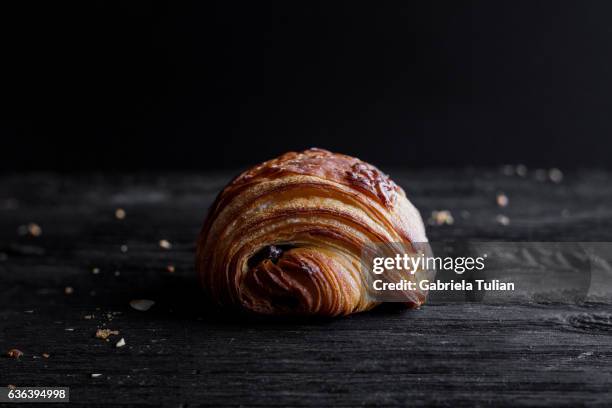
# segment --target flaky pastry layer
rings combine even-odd
[[[221,305],[236,306],[261,314],[338,316],[368,310],[379,304],[368,293],[361,263],[364,248],[373,243],[403,243],[407,246],[427,241],[421,217],[401,188],[377,168],[358,159],[320,149],[310,149],[299,153],[290,152],[249,169],[228,184],[213,203],[199,237],[197,246],[196,267],[202,284],[209,297]],[[406,292],[405,305],[418,308],[425,300],[426,293],[419,291]]]

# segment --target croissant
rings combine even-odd
[[[423,223],[419,213],[406,197],[404,191],[386,175],[371,165],[349,156],[313,148],[302,152],[289,152],[245,171],[227,185],[212,204],[197,243],[196,266],[203,287],[209,297],[220,305],[235,306],[257,313],[272,315],[309,315],[338,316],[369,310],[382,302],[370,295],[365,282],[361,259],[364,247],[371,243],[416,243],[427,242]],[[405,293],[403,303],[409,307],[418,307],[425,301],[426,291],[417,290]]]

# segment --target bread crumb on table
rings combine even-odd
[[[454,225],[454,218],[449,210],[439,210],[437,211],[432,211],[428,223],[435,226],[448,225]]]
[[[140,311],[148,311],[155,303],[154,301],[146,299],[136,299],[131,301],[130,302],[130,306],[134,309]]]
[[[118,330],[104,329],[98,329],[96,332],[95,337],[101,339],[106,339],[112,335],[119,335],[119,331]]]
[[[508,203],[509,205],[509,200],[507,196],[503,193],[498,193],[496,197],[496,202],[499,207],[507,207]]]
[[[121,220],[125,219],[126,215],[126,211],[122,208],[117,208],[115,211],[115,218],[119,220]]]
[[[24,355],[24,354],[21,350],[14,348],[12,349],[10,349],[7,353],[7,357],[11,358],[18,359]]]
[[[20,225],[17,230],[18,235],[23,236],[30,235],[28,236],[34,237],[38,237],[42,235],[42,228],[37,223],[31,222],[26,225]]]
[[[510,224],[510,220],[509,217],[499,214],[501,215],[497,215],[496,218],[497,223],[503,226],[507,226]]]

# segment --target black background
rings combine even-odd
[[[411,167],[485,165],[522,162],[531,166],[584,167],[609,167],[612,81],[612,3],[603,1],[441,2],[279,2],[202,2],[198,3],[95,2],[23,4],[0,13],[2,88],[0,169],[7,170],[53,169],[62,170],[131,170],[228,168],[252,164],[285,151],[317,146],[358,156],[379,165]]]

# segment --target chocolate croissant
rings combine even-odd
[[[213,203],[199,237],[197,246],[196,267],[202,284],[209,297],[221,305],[231,305],[261,314],[280,315],[284,314],[338,316],[369,310],[381,302],[369,294],[362,264],[363,249],[369,244],[422,243],[427,241],[421,217],[401,188],[375,167],[352,157],[314,148],[299,153],[290,152],[249,169],[228,184]],[[410,307],[419,307],[425,300],[426,292],[417,290],[405,293],[404,303]]]

